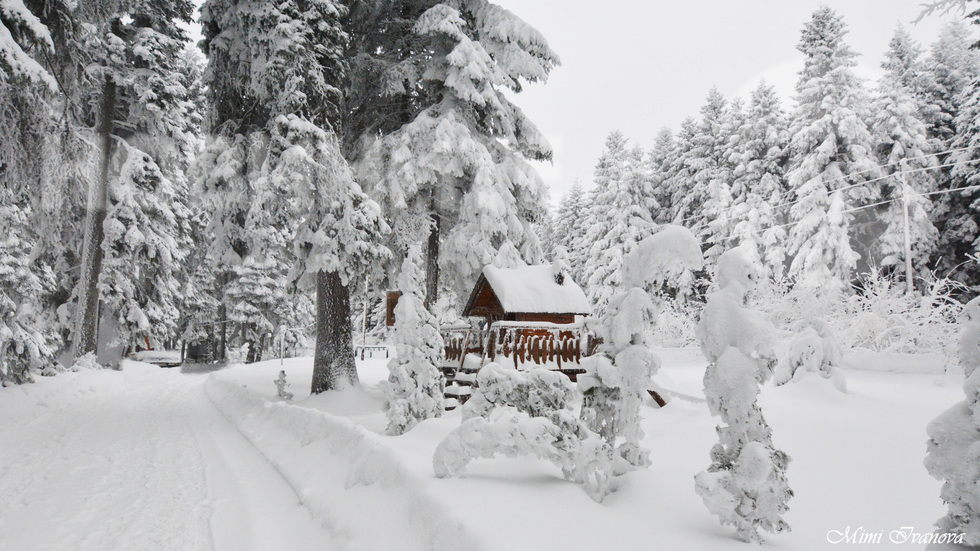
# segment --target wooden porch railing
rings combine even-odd
[[[548,367],[566,372],[574,381],[582,357],[588,348],[589,336],[585,333],[582,323],[570,324],[558,324],[546,322],[509,322],[502,321],[493,323],[489,332],[489,346],[486,355],[491,361],[501,361],[496,357],[501,356],[513,364],[516,369],[526,370],[536,367]]]

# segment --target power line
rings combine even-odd
[[[919,173],[937,169],[953,167],[959,164],[972,164],[980,162],[980,159],[970,159],[960,162],[943,164],[903,171],[907,174]],[[830,192],[840,192],[869,184],[895,178],[896,172],[887,175],[863,181],[836,189]],[[827,184],[848,179],[854,175],[872,171],[881,168],[900,164],[903,161],[894,162],[871,169],[856,172],[849,175],[823,181]],[[905,160],[918,160],[936,156],[974,149],[971,145],[970,147],[958,148],[912,158]],[[772,210],[793,206],[805,199],[799,198],[795,200],[771,206]],[[686,217],[679,222],[683,225],[695,220],[702,221],[708,218],[704,215]],[[744,218],[744,214],[742,217],[733,217],[733,219]]]

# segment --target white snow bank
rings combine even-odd
[[[945,371],[946,360],[941,353],[916,354],[909,354],[882,352],[876,352],[868,350],[851,350],[844,355],[843,363],[845,368],[896,373],[941,374]]]
[[[421,483],[408,473],[390,449],[382,444],[379,436],[348,420],[309,408],[268,401],[221,373],[210,376],[205,386],[208,395],[217,407],[270,462],[294,488],[302,503],[325,527],[337,533],[344,550],[482,550],[478,541],[434,499],[428,495]]]

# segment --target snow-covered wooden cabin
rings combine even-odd
[[[449,382],[468,384],[481,366],[491,361],[521,369],[543,367],[561,371],[574,380],[580,371],[579,362],[588,345],[583,338],[582,323],[575,318],[589,314],[592,308],[582,289],[562,270],[548,264],[505,269],[488,266],[481,273],[462,312],[463,317],[484,319],[476,324],[444,327],[442,331],[445,343],[443,370]]]

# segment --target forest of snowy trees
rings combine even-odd
[[[901,26],[896,29],[881,66],[884,73],[873,86],[856,76],[856,54],[847,46],[845,21],[829,7],[818,9],[804,26],[798,48],[804,55],[793,104],[784,104],[769,84],[762,81],[747,100],[724,98],[717,90],[710,90],[698,118],[688,117],[676,132],[664,128],[649,152],[631,144],[619,131],[610,134],[595,170],[594,187],[587,191],[577,184],[562,199],[548,232],[548,248],[565,250],[575,279],[586,284],[591,298],[600,310],[616,287],[619,260],[636,243],[664,223],[684,224],[701,240],[709,269],[721,253],[737,245],[766,267],[768,277],[794,288],[849,295],[867,274],[887,277],[904,293],[908,280],[916,291],[928,293],[937,280],[947,279],[963,297],[973,296],[980,287],[980,265],[976,259],[980,242],[980,190],[977,186],[976,104],[980,99],[980,58],[966,23],[950,23],[926,53]]]
[[[402,271],[423,273],[421,295],[434,310],[441,291],[458,295],[487,264],[511,265],[544,260],[533,225],[545,218],[546,190],[528,161],[550,159],[548,142],[503,92],[545,79],[559,61],[538,32],[509,12],[485,0],[309,1],[207,0],[200,8],[203,42],[191,45],[186,29],[196,18],[191,0],[1,0],[0,5],[0,261],[0,375],[8,382],[24,382],[37,372],[52,372],[96,351],[108,363],[133,349],[187,346],[202,360],[223,360],[229,352],[255,362],[271,347],[296,349],[316,341],[314,391],[341,388],[358,380],[353,361],[351,303],[382,294]]]
[[[950,24],[927,50],[897,28],[874,86],[858,78],[844,20],[830,8],[821,8],[804,24],[798,48],[805,56],[792,104],[764,82],[745,100],[710,91],[699,115],[661,133],[650,151],[634,146],[619,132],[610,133],[589,190],[576,184],[549,215],[547,190],[530,162],[551,159],[551,146],[513,100],[527,83],[544,81],[560,61],[543,36],[510,12],[486,0],[281,0],[206,0],[201,7],[202,43],[191,45],[186,28],[198,18],[191,0],[0,0],[0,374],[6,382],[26,382],[39,372],[52,373],[97,350],[107,363],[136,348],[184,348],[202,361],[259,360],[271,350],[315,347],[315,392],[356,383],[352,344],[363,306],[377,326],[384,291],[406,284],[419,320],[451,319],[485,264],[506,267],[550,260],[567,264],[601,315],[620,287],[623,260],[635,245],[667,223],[688,227],[702,244],[707,275],[723,252],[737,245],[777,283],[772,293],[855,297],[920,295],[929,313],[980,289],[977,160],[980,60],[967,22]],[[662,310],[690,338],[707,289],[703,281],[690,291],[695,307],[667,300]]]

